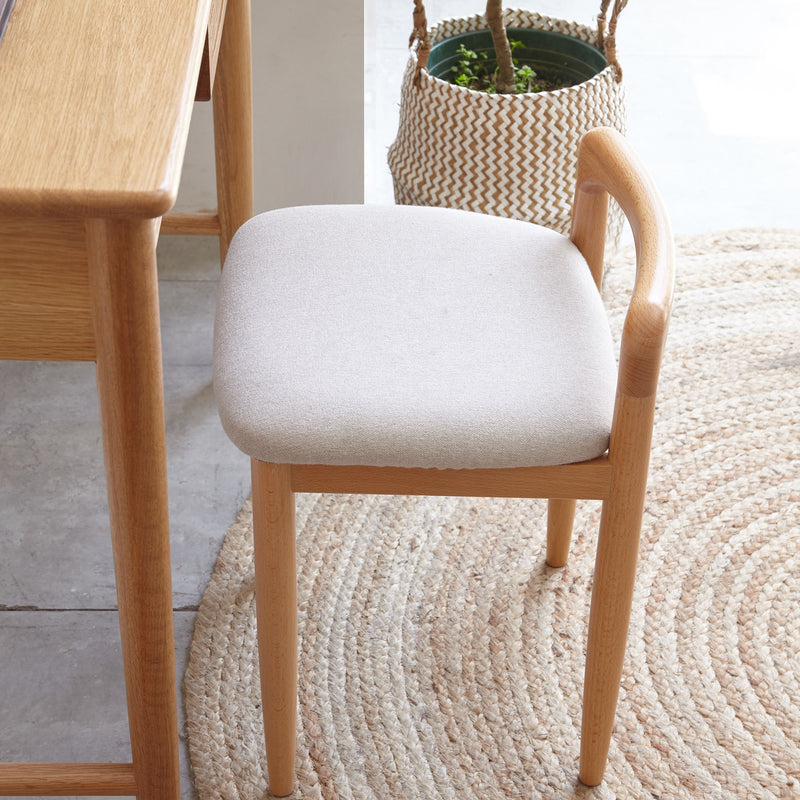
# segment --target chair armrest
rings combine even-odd
[[[633,397],[649,397],[655,393],[672,303],[674,276],[673,240],[669,220],[659,193],[644,166],[621,134],[611,128],[597,128],[584,135],[579,148],[576,189],[571,238],[586,259],[599,287],[602,277],[606,222],[609,193],[619,203],[632,228],[636,251],[636,276],[631,300],[624,324],[621,343],[618,391]]]

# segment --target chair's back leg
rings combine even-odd
[[[297,697],[297,622],[295,508],[289,466],[271,464],[252,459],[254,551],[256,578],[257,633],[269,784],[271,795],[288,796],[293,790],[295,769]]]
[[[576,501],[572,499],[550,499],[548,503],[547,544],[546,563],[552,567],[562,567],[566,564],[568,557],[573,528],[576,505]]]

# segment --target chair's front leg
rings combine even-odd
[[[619,424],[612,436],[609,452],[613,470],[609,494],[604,501],[597,550],[588,635],[581,742],[580,781],[591,786],[599,784],[605,771],[620,685],[632,603],[648,469],[655,397],[636,398],[618,396],[616,414]]]
[[[295,509],[289,466],[272,464],[252,459],[254,539],[258,641],[262,698],[270,792],[277,796],[287,796],[293,791],[295,767],[297,696],[297,627]]]

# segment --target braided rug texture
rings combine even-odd
[[[577,783],[584,645],[600,504],[580,502],[570,562],[561,570],[545,566],[545,501],[316,495],[298,496],[300,651],[299,725],[295,798],[412,799],[530,798],[800,798],[800,232],[749,230],[678,240],[676,303],[663,374],[627,659],[606,777],[594,790]],[[258,799],[267,793],[255,635],[251,515],[248,502],[226,538],[197,618],[185,687],[189,744],[199,798]],[[619,331],[632,270],[629,250],[617,258],[604,284],[613,325]]]

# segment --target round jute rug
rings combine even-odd
[[[521,798],[800,798],[800,231],[740,231],[679,240],[676,304],[663,374],[629,647],[606,780],[592,790],[577,783],[584,642],[599,510],[597,503],[581,503],[570,561],[561,571],[544,565],[546,507],[544,501],[298,495],[300,676],[296,798],[410,799]],[[263,797],[266,789],[255,645],[251,517],[248,505],[229,532],[199,611],[185,684],[188,736],[197,789],[202,800]],[[605,282],[612,323],[619,330],[623,297],[632,279],[631,252],[618,257]]]

